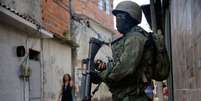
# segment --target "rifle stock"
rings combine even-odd
[[[90,75],[95,74],[95,66],[94,59],[98,51],[101,47],[104,44],[108,45],[108,43],[106,43],[95,38],[91,38],[89,44],[89,50],[88,57],[87,59],[83,59],[83,63],[86,64],[86,69],[83,75],[82,80],[81,90],[83,91],[81,91],[82,95],[82,101],[91,101],[91,92],[92,80],[92,76]]]

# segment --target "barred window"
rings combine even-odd
[[[101,12],[103,9],[103,0],[98,0],[98,7]]]
[[[106,6],[106,14],[109,15],[110,15],[110,0],[106,0],[105,2]]]

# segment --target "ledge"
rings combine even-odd
[[[80,46],[74,41],[70,39],[65,38],[57,34],[54,34],[54,39],[55,39],[60,42],[64,44],[70,45],[72,48],[76,48]]]

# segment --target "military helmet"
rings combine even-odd
[[[131,17],[137,21],[139,22],[137,23],[140,23],[142,18],[142,10],[140,6],[134,2],[130,1],[122,1],[124,2],[120,2],[117,6],[117,7],[111,12],[115,15],[120,12],[124,12],[128,13]]]

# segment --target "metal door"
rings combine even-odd
[[[30,60],[29,63],[32,70],[32,74],[31,75],[29,84],[30,96],[30,101],[41,101],[41,72],[40,61],[38,60],[39,61],[35,60]]]

